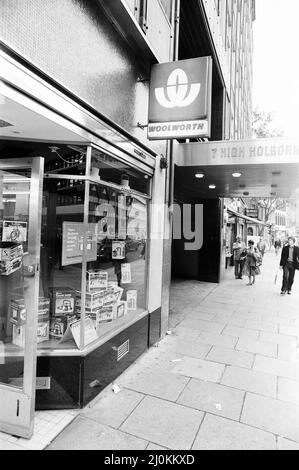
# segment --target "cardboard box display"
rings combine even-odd
[[[123,301],[120,302],[119,301],[115,307],[115,318],[118,319],[122,318],[123,317],[127,314],[127,302]]]
[[[87,291],[86,296],[85,306],[86,310],[91,312],[103,306],[103,300],[105,293],[105,291],[101,291],[97,292],[89,293]],[[81,298],[82,294],[80,291],[76,291],[76,300],[75,304],[77,309],[81,310]]]
[[[59,317],[65,315],[73,315],[75,312],[75,291],[70,288],[53,288],[50,293],[51,297],[51,314]]]
[[[23,245],[16,245],[10,242],[0,242],[0,275],[4,276],[8,276],[18,270],[22,267],[23,255]]]
[[[107,289],[108,285],[108,273],[104,271],[96,270],[92,270],[94,271],[87,271],[87,292],[91,293],[92,292],[98,291],[102,289]]]
[[[13,344],[23,348],[25,347],[25,324],[13,324],[12,341]],[[38,322],[37,335],[37,343],[39,344],[41,343],[49,340],[49,332],[50,324],[49,320],[42,322]]]
[[[26,309],[24,299],[15,299],[10,302],[10,322],[19,325],[26,324]],[[38,322],[45,322],[49,321],[50,309],[50,299],[42,297],[40,297],[38,304]]]
[[[97,311],[96,318],[96,329],[98,330],[99,325],[105,323],[109,323],[113,321],[114,317],[114,308],[112,305],[110,306],[103,307]]]
[[[50,338],[60,340],[64,335],[70,323],[74,322],[75,321],[79,318],[75,315],[71,316],[52,317],[50,323]]]

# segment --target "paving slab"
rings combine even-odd
[[[186,318],[181,324],[181,326],[186,328],[190,328],[193,330],[197,330],[200,332],[209,332],[213,333],[220,334],[224,328],[224,325],[220,323],[210,322],[212,321],[206,321],[198,319],[192,319]]]
[[[120,393],[116,394],[112,391],[108,391],[100,397],[100,399],[90,407],[86,407],[81,414],[81,416],[85,417],[114,428],[118,428],[132,412],[144,397],[144,395],[137,392],[125,389],[121,389]]]
[[[263,321],[261,321],[250,319],[246,321],[245,326],[246,328],[258,330],[276,334],[277,332],[278,334],[278,325],[274,323]]]
[[[178,362],[174,367],[171,372],[176,375],[181,375],[187,377],[191,377],[199,379],[206,380],[213,382],[219,382],[220,379],[224,371],[225,367],[224,365],[204,360],[193,358],[188,357],[184,357],[182,361]]]
[[[238,338],[229,336],[220,335],[212,333],[206,332],[201,332],[197,339],[198,343],[199,342],[216,346],[216,345],[225,347],[233,349],[236,345]]]
[[[89,419],[83,417],[79,417],[72,423],[68,427],[47,449],[48,450],[145,450],[149,442],[126,433],[111,428]]]
[[[228,349],[217,346],[213,346],[211,350],[206,357],[206,360],[208,360],[228,365],[243,367],[251,369],[253,365],[254,359],[254,355],[250,353],[238,351],[232,349]]]
[[[249,339],[253,340],[257,340],[259,335],[259,331],[257,330],[250,329],[233,326],[226,326],[222,332],[223,335],[226,335],[241,338]]]
[[[228,366],[225,371],[220,383],[224,385],[242,390],[256,393],[272,397],[276,397],[277,389],[277,379],[275,376],[261,372],[251,370],[243,368],[231,366]]]
[[[241,422],[245,423],[272,433],[299,443],[299,406],[270,398],[248,393],[245,398],[244,406],[241,418]]]
[[[240,351],[253,353],[254,354],[259,354],[264,356],[268,356],[273,358],[277,358],[278,350],[278,348],[276,344],[270,343],[265,343],[258,340],[259,341],[248,339],[240,338],[238,341],[235,349]]]
[[[284,361],[277,359],[268,358],[257,355],[254,364],[253,369],[257,371],[266,372],[270,374],[295,380],[299,380],[299,361],[294,362],[290,362]]]
[[[213,346],[202,343],[198,343],[197,341],[190,341],[183,339],[177,338],[169,347],[179,355],[187,356],[196,358],[201,359],[205,358]]]
[[[204,419],[192,448],[194,450],[276,450],[276,443],[275,436],[266,432],[256,429],[246,425],[223,418],[207,414]]]
[[[299,381],[295,381],[285,378],[279,377],[278,380],[278,399],[284,401],[296,404],[299,406]]]
[[[283,450],[287,451],[292,450],[299,450],[299,443],[282,438],[278,437],[277,444],[277,449],[279,450]]]
[[[125,422],[120,429],[125,432],[129,433],[156,444],[171,449],[190,449],[205,413],[173,403],[151,397],[146,397]]]
[[[284,344],[297,346],[297,340],[296,336],[290,336],[281,334],[277,334],[265,332],[264,331],[260,333],[260,338],[259,338],[261,342],[267,342],[276,344],[285,345]]]
[[[186,387],[177,402],[188,407],[195,408],[199,410],[208,412],[235,420],[239,420],[244,400],[245,393],[244,392],[227,387],[214,383],[193,379],[192,379]]]
[[[279,345],[278,348],[278,359],[282,360],[283,361],[288,361],[292,362],[299,361],[299,349],[294,346],[290,345]]]
[[[144,372],[140,372],[138,376],[131,375],[130,377],[122,377],[118,380],[118,384],[129,389],[134,390],[143,394],[150,395],[172,401],[176,401],[188,382],[190,378],[169,373],[162,368],[155,370],[145,370]],[[171,364],[172,368],[173,364]]]

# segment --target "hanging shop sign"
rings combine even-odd
[[[185,138],[210,137],[211,111],[212,79],[212,57],[203,57],[199,58],[154,65],[151,74],[149,105],[148,136],[149,140],[157,140]]]

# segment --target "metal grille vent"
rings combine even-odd
[[[130,347],[130,340],[127,340],[120,346],[116,349],[117,351],[117,361],[119,361],[129,353]]]
[[[0,120],[0,128],[11,127],[14,125],[10,123],[8,123],[8,122],[1,119]]]

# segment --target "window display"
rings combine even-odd
[[[106,335],[117,334],[140,317],[146,310],[148,206],[149,201],[150,177],[101,150],[61,144],[56,146],[43,146],[45,162],[45,177],[43,183],[43,198],[40,255],[40,273],[37,334],[38,350],[49,351],[82,350],[94,342],[105,340]],[[33,275],[28,249],[28,241],[31,228],[29,221],[29,197],[30,175],[18,177],[18,191],[11,175],[11,184],[7,184],[7,178],[0,174],[3,194],[0,210],[0,340],[12,348],[24,348],[26,317],[30,308],[26,298],[26,279]],[[85,168],[89,160],[91,168]]]
[[[41,349],[82,349],[94,341],[102,339],[107,334],[124,327],[146,310],[147,233],[149,177],[113,157],[93,148],[91,159],[91,177],[81,175],[73,178],[69,173],[75,165],[79,172],[86,174],[82,160],[71,166],[54,164],[56,157],[50,153],[45,165],[49,173],[44,185],[41,260],[41,295],[50,300],[49,338],[38,345]],[[89,214],[84,214],[86,197],[88,197]],[[81,155],[85,156],[87,152],[81,149]]]

